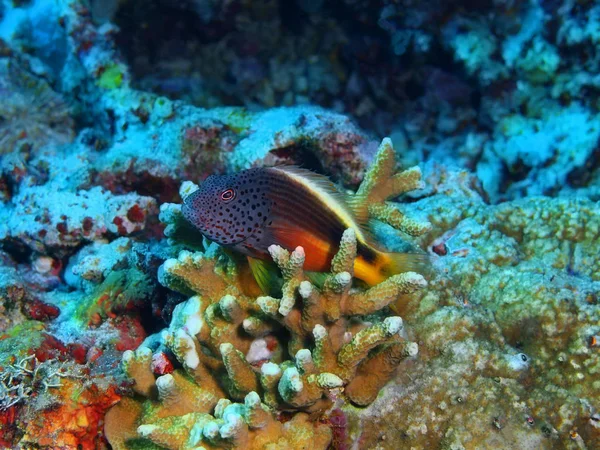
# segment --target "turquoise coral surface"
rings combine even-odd
[[[0,0],[0,448],[87,449],[233,448],[246,449],[600,449],[600,8],[594,1],[290,0]],[[279,164],[298,165],[326,175],[346,194],[366,197],[374,238],[389,251],[425,253],[431,263],[426,273],[401,273],[369,289],[352,278],[356,241],[352,231],[345,232],[330,271],[320,285],[303,272],[304,249],[269,249],[281,275],[274,292],[261,292],[242,257],[201,237],[181,216],[180,203],[208,176]],[[393,176],[397,184],[383,196],[377,189]]]

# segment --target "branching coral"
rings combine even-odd
[[[107,418],[107,435],[115,448],[128,448],[141,437],[166,448],[216,448],[241,445],[245,448],[288,448],[291,442],[307,442],[305,448],[325,448],[331,440],[330,430],[307,419],[321,416],[338,399],[346,399],[358,405],[370,404],[404,358],[417,355],[417,345],[406,339],[402,319],[396,316],[387,317],[389,303],[426,285],[423,276],[413,272],[398,274],[367,290],[352,285],[357,243],[354,231],[350,229],[345,232],[321,288],[309,281],[303,269],[305,254],[301,247],[291,250],[272,245],[269,251],[282,276],[281,296],[255,296],[256,288],[245,267],[216,244],[195,242],[196,253],[182,249],[178,258],[166,260],[159,272],[159,280],[163,285],[193,297],[175,308],[171,325],[159,338],[158,353],[169,349],[182,367],[155,379],[152,369],[152,350],[146,346],[124,355],[124,370],[134,381],[133,389],[143,399],[118,406]],[[421,186],[420,171],[416,168],[395,175],[395,160],[390,141],[386,139],[355,197],[372,205],[365,213],[412,235],[423,234],[430,225],[409,219],[385,200]],[[164,205],[160,219],[170,222],[165,232],[173,240],[191,242],[178,205]],[[283,425],[274,419],[276,411],[289,411],[295,414],[293,420]],[[183,184],[181,193],[184,198],[192,191],[193,185]]]
[[[323,447],[336,436],[314,418],[334,423],[328,406],[342,407],[348,436],[361,448],[433,447],[454,448],[600,448],[598,361],[600,269],[598,246],[598,205],[580,197],[600,198],[598,162],[599,8],[593,1],[487,1],[466,9],[462,1],[343,0],[337,9],[324,4],[320,14],[308,12],[307,2],[222,2],[230,11],[203,27],[204,46],[187,40],[185,17],[176,42],[147,20],[122,20],[135,2],[122,2],[121,25],[141,23],[152,57],[136,51],[132,74],[143,75],[153,60],[182,76],[173,82],[191,85],[191,94],[205,106],[224,93],[229,105],[320,104],[353,114],[373,131],[395,127],[405,160],[457,164],[477,173],[491,202],[539,193],[547,195],[579,193],[580,199],[526,199],[489,206],[472,194],[459,196],[456,188],[469,189],[471,176],[451,177],[430,164],[438,183],[431,188],[440,195],[398,206],[384,198],[418,187],[421,176],[416,168],[392,177],[391,146],[379,155],[356,197],[370,205],[363,213],[417,238],[435,253],[436,276],[423,296],[397,294],[422,282],[415,274],[400,274],[368,291],[352,282],[354,238],[348,230],[324,285],[305,279],[300,248],[270,249],[282,274],[283,292],[261,296],[244,266],[232,255],[181,226],[179,208],[173,204],[162,211],[171,244],[149,266],[124,268],[125,257],[110,261],[82,251],[81,264],[67,263],[79,277],[71,292],[62,289],[62,265],[85,244],[122,235],[154,239],[154,201],[131,192],[171,200],[182,177],[287,162],[325,170],[347,186],[358,184],[372,158],[367,137],[343,116],[308,106],[252,112],[236,108],[202,110],[135,91],[116,44],[135,41],[131,27],[93,26],[86,2],[3,2],[0,34],[28,54],[26,65],[0,41],[0,152],[17,148],[19,154],[4,154],[0,182],[0,241],[20,267],[35,261],[36,279],[12,264],[0,271],[0,323],[12,327],[0,337],[0,354],[18,356],[1,367],[7,371],[31,350],[52,345],[56,333],[80,343],[76,355],[94,373],[110,371],[120,349],[137,347],[144,333],[137,317],[119,325],[115,309],[153,296],[152,270],[169,257],[160,274],[163,284],[193,297],[178,308],[169,330],[126,358],[125,367],[136,383],[137,398],[127,399],[109,415],[107,431],[115,447],[186,447]],[[15,418],[30,405],[21,401],[0,415],[0,447],[102,448],[98,427],[115,391],[95,389],[115,382],[109,377],[95,384],[63,378],[52,407]],[[91,126],[71,145],[46,145],[70,140],[73,128],[66,105],[49,86],[53,85],[75,102],[79,126]],[[373,26],[378,16],[402,57],[395,59]],[[395,381],[365,409],[343,403],[369,404],[397,366]],[[393,249],[401,248],[389,226],[380,228]],[[428,217],[435,227],[411,219],[410,210]],[[419,359],[398,362],[417,349],[408,339],[419,342]],[[6,421],[21,435],[6,439]],[[53,274],[36,292],[42,271]],[[402,323],[391,311],[411,325],[403,336]],[[96,330],[82,330],[108,316]],[[50,316],[38,306],[48,300]],[[75,313],[81,329],[71,329]],[[347,8],[358,13],[348,20]],[[23,322],[27,317],[48,322]]]
[[[408,217],[395,205],[385,201],[414,190],[424,188],[421,180],[422,174],[420,168],[416,166],[395,174],[395,156],[392,141],[388,138],[384,138],[380,146],[375,160],[366,174],[356,194],[358,198],[368,206],[368,218],[379,220],[411,236],[420,236],[429,231],[431,227],[429,223],[412,219]]]
[[[140,405],[129,399],[125,399],[106,414],[106,435],[114,449],[135,448],[156,449],[165,448],[190,449],[207,449],[230,448],[282,450],[291,448],[318,449],[326,448],[331,439],[330,429],[323,426],[316,428],[309,420],[308,414],[299,413],[286,423],[279,422],[271,413],[268,407],[261,402],[257,393],[253,392],[246,396],[243,403],[234,403],[225,399],[220,400],[215,407],[214,415],[198,412],[194,412],[178,417],[170,416],[159,419],[154,423],[140,426],[137,433],[147,439],[141,439],[127,430],[127,425],[136,425],[130,419],[140,412]],[[173,395],[173,402],[183,399],[179,392]],[[165,374],[165,381],[159,383],[169,385],[171,377]],[[164,389],[163,395],[172,395]]]
[[[151,369],[152,352],[145,347],[125,355],[124,368],[134,380],[136,393],[147,397],[141,417],[136,421],[139,433],[153,442],[171,448],[192,448],[199,439],[221,446],[216,438],[218,429],[227,446],[248,440],[246,424],[251,428],[265,428],[268,435],[252,438],[252,448],[262,448],[265,443],[287,438],[282,425],[272,419],[273,410],[321,412],[331,405],[332,391],[345,385],[347,398],[359,404],[370,403],[402,359],[416,354],[417,346],[402,338],[402,319],[390,316],[371,325],[353,316],[376,313],[400,295],[424,285],[423,277],[414,273],[397,275],[367,291],[351,290],[351,274],[356,243],[352,232],[347,232],[334,264],[337,270],[329,275],[322,292],[305,279],[302,267],[304,256],[301,247],[290,253],[278,247],[272,247],[271,251],[284,276],[283,295],[279,299],[263,296],[255,300],[242,294],[235,265],[221,252],[220,258],[226,261],[226,267],[210,258],[183,252],[177,260],[169,260],[163,267],[162,280],[177,280],[176,286],[185,291],[193,286],[200,293],[176,308],[170,329],[163,334],[163,341],[184,368],[155,379]],[[255,426],[246,418],[218,426],[220,398],[224,396],[251,404],[273,425]],[[312,448],[326,448],[326,432],[307,424],[305,414],[295,418],[285,429],[309,426],[306,432],[316,433],[315,440],[325,443]],[[289,339],[287,351],[280,348],[282,335]],[[293,360],[281,361],[286,353],[295,355]],[[206,414],[216,407],[215,420]],[[309,342],[313,342],[312,351],[304,346]],[[260,403],[258,392],[262,393],[264,406]]]

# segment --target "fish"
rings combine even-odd
[[[260,284],[268,281],[266,265],[261,263],[272,260],[267,248],[274,244],[291,251],[300,245],[305,251],[304,271],[329,273],[332,259],[337,252],[343,232],[350,227],[355,231],[357,242],[357,255],[354,265],[354,276],[370,286],[376,285],[392,275],[409,271],[422,272],[427,264],[427,255],[415,253],[393,253],[382,250],[376,243],[369,230],[365,212],[366,205],[340,191],[328,177],[297,166],[276,166],[250,169],[233,174],[208,176],[198,189],[185,198],[182,213],[186,220],[207,238],[221,245],[247,256],[252,270]]]

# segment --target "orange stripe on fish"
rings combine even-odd
[[[333,244],[318,237],[305,230],[299,229],[290,229],[274,228],[273,235],[282,247],[289,249],[293,249],[297,246],[303,247],[305,254],[305,258],[304,269],[309,271],[322,272],[329,271],[331,260],[337,249]]]

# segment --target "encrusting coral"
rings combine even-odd
[[[527,198],[490,206],[471,188],[465,174],[438,171],[427,175],[427,184],[432,193],[418,201],[402,205],[409,215],[427,217],[433,229],[422,238],[421,246],[431,248],[434,274],[428,281],[428,288],[389,308],[410,324],[411,339],[419,343],[419,358],[411,362],[410,370],[399,372],[369,407],[358,409],[344,408],[351,438],[363,448],[393,449],[400,448],[529,448],[541,449],[596,448],[600,445],[597,403],[600,385],[597,381],[600,364],[598,357],[599,307],[597,294],[600,290],[598,239],[600,216],[597,203],[581,198]]]
[[[133,388],[138,397],[126,400],[112,409],[106,418],[106,434],[114,448],[132,448],[140,438],[168,448],[292,448],[326,448],[333,437],[330,428],[315,421],[337,402],[347,399],[358,406],[371,403],[402,361],[417,354],[417,344],[407,340],[401,317],[388,316],[388,304],[427,285],[422,275],[412,272],[398,274],[367,290],[353,285],[353,267],[356,254],[356,238],[353,229],[346,230],[321,288],[309,281],[303,269],[305,254],[301,247],[290,250],[273,245],[269,251],[283,278],[280,296],[261,296],[246,267],[225,249],[207,241],[194,240],[182,216],[179,204],[162,206],[161,219],[168,224],[165,233],[173,244],[185,241],[197,251],[182,250],[177,259],[168,259],[159,270],[159,280],[163,285],[192,297],[175,308],[169,329],[146,341],[146,345],[124,355],[124,370],[134,381]],[[429,231],[429,224],[406,218],[399,209],[385,203],[388,198],[421,187],[420,170],[413,169],[395,174],[394,152],[389,139],[384,139],[379,152],[356,195],[369,199],[369,217],[380,219],[412,236]],[[167,370],[155,362],[173,353],[181,368]],[[294,414],[292,420],[283,424],[277,420],[277,411]],[[180,193],[184,198],[194,190],[192,183],[184,183]]]
[[[8,56],[3,55],[0,51],[0,95],[2,99],[0,106],[0,155],[18,152],[23,147],[33,147],[36,151],[45,145],[67,143],[73,139],[74,120],[70,116],[69,107],[58,93],[54,91],[43,78],[35,75],[30,62],[18,53],[7,50]],[[4,45],[0,41],[0,48]]]

